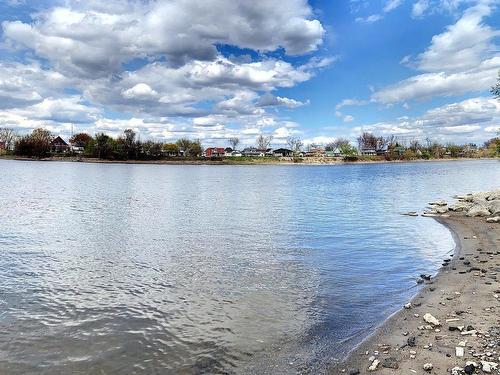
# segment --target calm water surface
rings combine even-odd
[[[423,209],[427,201],[500,186],[500,164],[495,161],[477,161],[337,166],[183,166],[127,165],[0,161],[0,374],[90,374],[319,373],[417,291],[414,277],[423,272],[434,272],[454,246],[450,233],[431,219],[401,216],[402,211]]]

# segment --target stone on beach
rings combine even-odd
[[[429,313],[426,313],[423,317],[424,321],[434,326],[440,326],[441,324],[439,320],[434,317],[434,316]]]
[[[433,364],[431,363],[426,363],[423,365],[423,369],[428,372],[430,372],[433,368]]]
[[[490,373],[493,371],[491,370],[496,370],[498,366],[498,364],[494,362],[485,361],[481,361],[482,369],[483,372]]]
[[[500,216],[494,216],[496,217],[491,217],[486,219],[487,222],[490,223],[499,223],[500,221]]]
[[[490,216],[490,212],[488,208],[487,207],[480,204],[479,205],[475,205],[473,206],[467,211],[466,216],[473,217],[481,217]]]
[[[368,371],[373,371],[377,370],[378,366],[380,362],[378,359],[374,359],[376,360],[373,360],[372,364],[368,367]]]
[[[399,367],[398,363],[396,358],[392,357],[388,357],[387,359],[386,357],[382,363],[382,365],[385,369],[386,368],[398,369]]]

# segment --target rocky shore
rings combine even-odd
[[[421,292],[389,319],[354,350],[350,354],[345,361],[333,366],[330,374],[401,374],[405,375],[418,374],[454,375],[473,374],[500,374],[500,284],[498,280],[500,273],[500,189],[492,192],[456,196],[457,202],[453,204],[443,201],[430,202],[430,209],[421,214],[435,219],[450,229],[456,241],[456,249],[452,258],[443,259],[442,268],[436,276],[420,275],[418,283],[425,284]],[[417,216],[417,212],[410,212],[409,216]]]

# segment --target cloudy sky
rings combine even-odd
[[[354,139],[363,129],[382,135],[396,135],[402,139],[429,138],[441,141],[481,142],[494,136],[500,125],[500,103],[491,98],[488,88],[495,83],[500,67],[500,0],[252,0],[1,0],[0,8],[0,127],[7,126],[25,132],[40,125],[66,137],[74,131],[118,133],[127,128],[134,128],[143,138],[167,141],[182,137],[199,138],[206,145],[226,145],[228,138],[238,136],[245,144],[252,144],[258,134],[272,134],[276,146],[289,136],[295,136],[309,142],[323,143],[340,136]]]

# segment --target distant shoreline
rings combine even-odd
[[[241,160],[235,159],[210,160],[196,159],[172,159],[150,160],[107,160],[94,158],[62,157],[51,157],[39,159],[9,155],[0,155],[0,160],[31,161],[35,162],[39,161],[54,162],[67,162],[100,164],[125,164],[168,165],[310,165],[338,165],[373,164],[398,163],[415,163],[459,161],[488,160],[500,160],[500,158],[491,157],[479,158],[454,158],[432,159],[398,160],[368,160],[346,161],[334,158],[302,158],[300,162],[293,162],[292,158],[277,158],[255,157],[250,159],[246,158]]]

